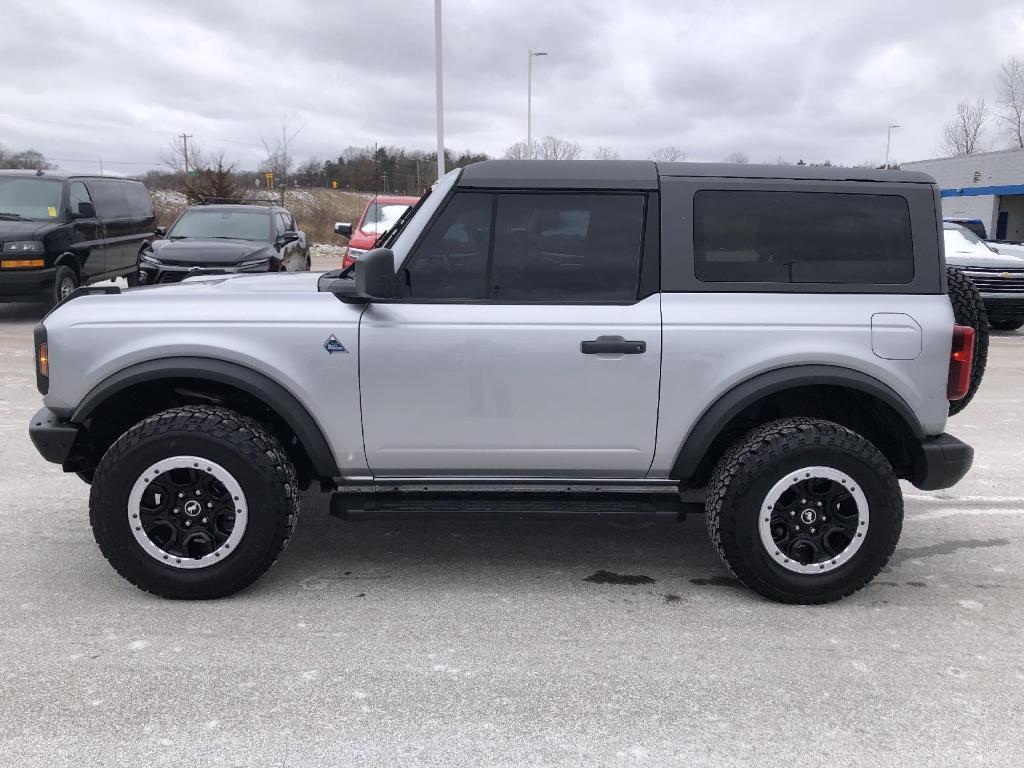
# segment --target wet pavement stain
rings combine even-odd
[[[737,579],[729,577],[719,576],[714,577],[690,579],[690,583],[699,586],[717,586],[726,587],[743,588],[742,583]]]
[[[971,549],[1006,546],[1010,543],[1006,538],[993,539],[963,540],[945,542],[917,548],[897,549],[891,561],[891,565],[897,565],[907,560],[942,555],[952,554],[961,549]]]
[[[906,584],[912,587],[923,588],[927,586],[925,582],[917,581],[907,581]]]
[[[664,602],[669,603],[678,602],[682,599],[679,595],[670,593],[663,595]]]
[[[632,585],[655,583],[654,579],[645,575],[639,575],[619,574],[605,570],[600,570],[582,580],[587,582],[603,584]]]

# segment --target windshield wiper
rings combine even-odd
[[[430,194],[432,190],[428,190],[419,200],[415,205],[409,208],[398,218],[393,226],[387,229],[377,237],[372,248],[385,248],[393,245],[410,220],[421,207]]]
[[[13,220],[28,220],[19,214],[11,212],[0,212],[0,217],[7,218]]]

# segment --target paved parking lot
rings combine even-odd
[[[907,521],[894,561],[872,585],[839,604],[816,608],[777,606],[735,585],[714,554],[697,517],[678,525],[657,523],[479,521],[341,522],[327,516],[326,495],[306,493],[298,533],[279,563],[253,587],[234,598],[208,603],[172,603],[139,592],[118,577],[95,548],[87,519],[87,486],[39,458],[28,441],[26,423],[39,404],[32,373],[31,332],[40,310],[0,304],[0,764],[16,766],[567,765],[1020,765],[1024,748],[1024,481],[1022,477],[1024,406],[1024,333],[995,335],[983,392],[949,429],[977,447],[975,470],[956,490],[926,494],[907,486]],[[653,583],[624,587],[583,581],[598,569],[649,576]]]

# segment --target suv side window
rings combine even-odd
[[[424,239],[417,247],[406,270],[408,295],[415,299],[462,300],[482,299],[486,297],[485,276],[492,229],[492,195],[477,193],[457,193],[430,226]]]
[[[92,200],[83,182],[79,181],[70,182],[69,189],[69,208],[71,213],[76,214],[80,203],[92,203]]]
[[[703,282],[910,284],[915,276],[910,210],[905,198],[898,195],[753,191],[702,190],[694,195],[694,266],[696,278]]]
[[[289,223],[289,218],[286,214],[280,213],[275,214],[275,231],[277,236],[281,235],[285,232],[290,230]]]
[[[117,181],[105,179],[89,179],[88,188],[94,199],[99,217],[104,220],[131,218],[128,202],[125,197],[123,183]]]
[[[643,233],[645,196],[640,194],[561,193],[498,193],[489,297],[497,300],[575,302],[631,301],[636,298]]]

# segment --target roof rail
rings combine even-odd
[[[241,203],[244,204],[258,204],[273,207],[278,206],[279,202],[275,200],[268,200],[264,198],[254,198],[240,197],[236,198],[204,196],[199,199],[196,205],[216,205]]]

